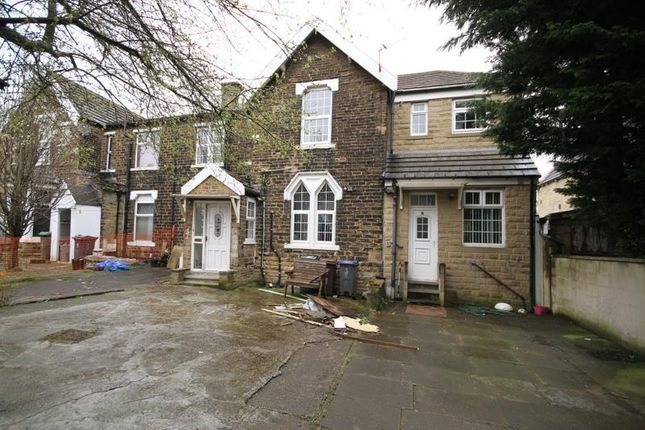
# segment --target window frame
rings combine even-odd
[[[300,143],[302,148],[314,148],[327,147],[331,146],[332,126],[333,102],[333,90],[329,86],[319,85],[309,87],[303,92],[301,104],[301,136]],[[305,100],[308,94],[320,91],[329,91],[329,114],[317,115],[305,115]],[[319,119],[327,119],[328,134],[327,139],[322,141],[308,142],[305,141],[305,121],[321,120]]]
[[[246,228],[244,244],[256,244],[255,237],[256,224],[257,214],[257,200],[252,197],[248,197],[247,200],[245,217],[246,221]],[[249,216],[249,209],[251,204],[253,204],[253,217]],[[252,222],[253,227],[249,230],[249,222]],[[251,237],[249,237],[249,233],[251,233]]]
[[[290,231],[290,243],[283,245],[287,249],[336,250],[340,250],[340,246],[336,243],[337,237],[336,232],[338,208],[338,201],[342,199],[342,189],[328,172],[312,172],[297,174],[285,190],[284,196],[286,200],[291,200]],[[318,240],[319,228],[318,215],[331,215],[331,241],[322,240]],[[305,214],[307,217],[307,240],[294,240],[295,226],[295,218],[296,214]],[[319,197],[321,192],[326,184],[329,188],[329,192],[333,195],[333,210],[325,209],[318,209]],[[309,196],[309,209],[295,209],[295,195],[301,186],[305,189]]]
[[[135,166],[130,169],[132,171],[159,170],[160,159],[160,152],[159,147],[155,148],[153,143],[153,148],[156,154],[156,166],[140,167],[139,164],[139,153],[140,147],[148,144],[148,140],[144,143],[140,142],[140,136],[144,134],[150,135],[156,133],[158,137],[157,145],[160,145],[161,139],[160,132],[160,128],[156,127],[156,128],[145,129],[141,129],[133,130],[133,133],[135,133],[135,161],[134,159]]]
[[[485,127],[481,127],[468,129],[456,129],[456,115],[459,113],[467,113],[473,109],[469,107],[461,107],[459,108],[455,105],[459,102],[472,102],[482,100],[481,98],[465,98],[461,99],[452,99],[452,121],[451,119],[452,126],[452,134],[459,134],[480,133],[485,130]],[[475,122],[477,119],[475,116]]]
[[[209,123],[197,123],[194,125],[195,131],[195,151],[194,164],[190,167],[204,167],[208,164],[214,164],[221,167],[224,167],[224,155],[225,131],[223,126],[214,122]],[[198,162],[198,154],[200,146],[198,129],[206,128],[210,131],[212,142],[206,147],[208,148],[207,161],[203,163]],[[215,161],[213,159],[214,147],[219,146],[219,160]]]
[[[466,247],[499,248],[506,248],[506,231],[505,208],[505,194],[503,189],[464,189],[463,193],[462,216],[462,228],[461,235],[462,245]],[[500,209],[501,233],[501,243],[496,243],[465,242],[465,209]],[[486,193],[499,193],[500,199],[500,204],[487,204],[485,199],[486,197]],[[479,203],[475,204],[466,204],[466,197],[468,193],[477,193],[479,196]]]
[[[154,219],[156,210],[156,203],[158,192],[155,190],[144,190],[140,191],[131,191],[130,200],[134,201],[133,229],[132,240],[127,243],[128,246],[155,247],[155,243],[154,240],[136,240],[136,226],[138,217],[147,217],[151,218],[152,228],[152,235],[154,235]],[[153,204],[153,214],[139,214],[139,204]],[[153,239],[154,236],[150,237]]]
[[[117,171],[113,167],[113,144],[115,132],[107,132],[103,134],[106,139],[106,154],[105,165],[103,166],[106,168],[101,171],[103,172],[109,172],[111,173]]]
[[[410,104],[410,136],[416,137],[421,136],[427,136],[429,127],[428,126],[428,102],[414,102]],[[414,133],[414,124],[413,120],[415,116],[419,116],[422,115],[425,117],[425,121],[423,122],[424,126],[424,131],[420,133]],[[423,106],[425,110],[415,112],[414,109],[415,106]]]

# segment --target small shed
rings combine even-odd
[[[65,190],[61,198],[52,205],[50,221],[51,241],[51,259],[57,261],[71,261],[75,256],[75,249],[74,236],[80,235],[100,237],[101,219],[101,207],[99,193],[93,185],[88,183],[69,187],[65,186]]]

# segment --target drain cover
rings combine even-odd
[[[78,343],[94,336],[97,334],[97,331],[89,330],[66,329],[56,332],[52,333],[42,338],[41,340],[56,343],[71,344]]]

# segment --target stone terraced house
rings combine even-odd
[[[482,137],[481,122],[470,109],[469,101],[483,95],[467,73],[436,71],[396,77],[333,31],[306,27],[292,40],[293,51],[276,56],[263,75],[268,77],[251,98],[269,89],[276,97],[265,103],[253,103],[253,109],[276,110],[275,100],[295,106],[301,116],[297,129],[284,127],[276,120],[271,132],[296,152],[281,151],[259,146],[229,131],[231,124],[219,126],[190,117],[156,119],[105,129],[100,153],[101,176],[125,187],[122,197],[103,204],[103,226],[100,246],[131,257],[158,258],[174,245],[181,246],[183,276],[193,283],[263,278],[269,283],[285,280],[285,271],[303,256],[358,260],[358,285],[362,291],[384,288],[390,296],[419,301],[473,302],[490,304],[502,299],[519,304],[509,287],[529,302],[531,293],[531,240],[537,170],[530,160],[500,156],[493,142]],[[164,151],[165,142],[190,141],[191,151]],[[234,96],[239,87],[228,83],[222,91]]]

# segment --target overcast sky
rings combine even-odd
[[[330,26],[376,60],[380,59],[385,68],[396,74],[432,70],[487,71],[490,67],[487,61],[490,53],[483,49],[473,49],[461,54],[458,49],[442,50],[441,46],[458,32],[451,24],[440,22],[441,12],[408,0],[324,0],[314,1],[292,0],[248,0],[248,4],[257,9],[256,16],[281,38],[286,41],[307,21],[320,20]],[[256,31],[251,34],[233,27],[229,30],[235,35],[233,46],[223,42],[215,32],[206,38],[208,48],[234,76],[244,79],[253,79],[280,49],[276,44]]]

